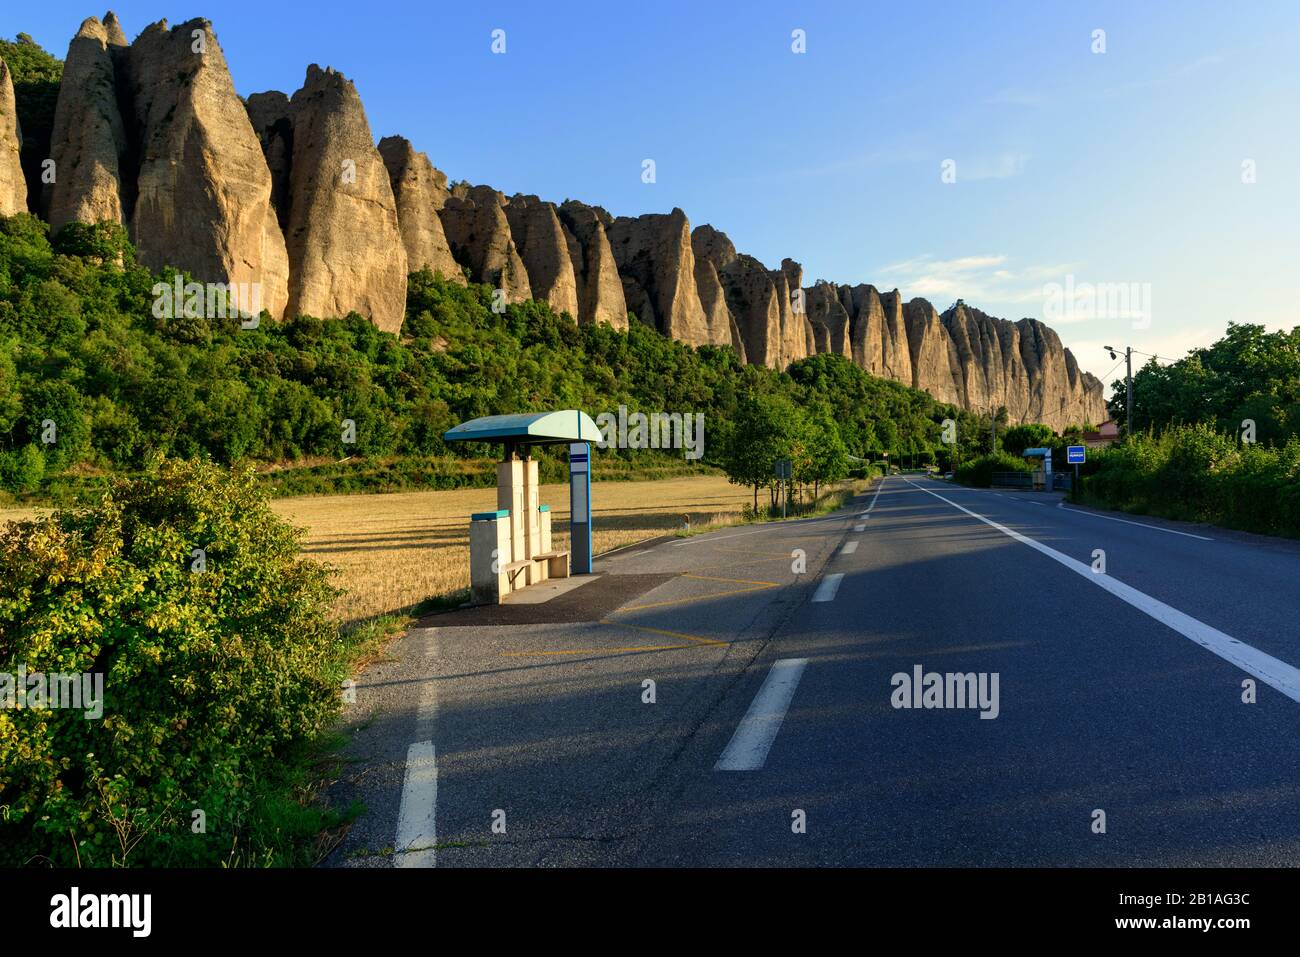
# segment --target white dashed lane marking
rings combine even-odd
[[[780,729],[793,696],[807,663],[807,659],[778,659],[772,667],[733,736],[714,767],[714,771],[754,771],[763,767],[770,749]]]
[[[811,601],[816,602],[828,602],[833,600],[844,577],[844,573],[835,573],[826,576],[820,584]]]

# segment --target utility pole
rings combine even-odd
[[[1134,400],[1132,366],[1132,358],[1133,350],[1131,346],[1126,346],[1124,350],[1126,366],[1126,402],[1125,411],[1126,415],[1125,430],[1125,437],[1131,437],[1133,433],[1134,411]],[[1108,346],[1104,346],[1113,361],[1118,359],[1115,348]]]
[[[1126,347],[1126,433],[1129,438],[1133,433],[1134,411],[1133,379],[1132,372],[1132,347]]]

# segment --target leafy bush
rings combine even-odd
[[[22,492],[37,488],[44,474],[45,464],[41,450],[33,444],[27,444],[17,451],[11,452],[0,452],[0,488],[15,492]]]
[[[955,479],[964,484],[980,487],[989,487],[992,483],[992,475],[996,472],[1031,472],[1034,468],[1023,459],[1003,452],[990,453],[962,463],[954,474]]]
[[[248,472],[227,472],[211,464],[160,462],[138,479],[119,481],[97,507],[9,525],[0,534],[0,672],[103,674],[103,719],[90,721],[77,709],[0,710],[0,803],[7,808],[0,830],[0,865],[18,865],[39,855],[57,865],[174,864],[205,862],[226,853],[252,809],[254,785],[289,747],[321,730],[335,713],[343,667],[340,640],[327,612],[334,595],[323,567],[299,557],[299,532],[275,516]],[[195,808],[206,814],[206,835],[190,832]],[[206,570],[197,564],[196,548],[206,550]]]
[[[1092,454],[1085,470],[1083,489],[1087,500],[1108,507],[1178,519],[1212,523],[1249,531],[1300,537],[1300,440],[1293,437],[1282,447],[1241,444],[1203,424],[1173,427],[1158,436],[1138,435],[1120,445]]]

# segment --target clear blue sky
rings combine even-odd
[[[571,196],[628,215],[682,207],[695,225],[710,222],[771,267],[788,255],[804,263],[807,281],[866,282],[929,298],[941,310],[959,296],[997,316],[1048,318],[1087,369],[1103,375],[1113,365],[1099,347],[1106,342],[1170,356],[1215,339],[1232,319],[1289,327],[1300,322],[1300,5],[1294,2],[990,3],[738,3],[662,0],[651,3],[482,3],[232,0],[122,0],[114,5],[131,38],[153,19],[211,18],[241,94],[274,88],[293,93],[311,62],[334,66],[356,81],[375,135],[405,134],[451,176],[560,201]],[[1127,317],[1054,321],[1044,314],[1043,285],[1069,276],[1077,282],[1150,284],[1151,323],[1137,330]],[[103,9],[60,0],[4,6],[0,34],[26,31],[60,57],[82,18]],[[807,53],[791,53],[791,30],[806,30]],[[641,162],[656,160],[657,183],[641,183]],[[506,55],[489,50],[495,28],[506,30]],[[941,182],[941,163],[956,160],[957,182]],[[1105,29],[1106,53],[1092,53],[1095,29]],[[1242,183],[1244,160],[1254,160],[1257,182]]]

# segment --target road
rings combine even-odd
[[[1298,865],[1300,856],[1300,545],[1203,527],[1073,509],[1051,495],[970,490],[918,477],[893,476],[834,516],[736,528],[620,552],[598,560],[593,581],[544,605],[433,616],[414,628],[362,676],[347,721],[352,762],[332,793],[368,808],[327,863],[337,866],[989,866]],[[940,684],[928,700],[901,680],[934,672]]]

